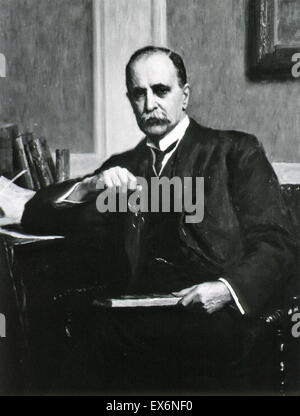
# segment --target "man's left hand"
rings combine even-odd
[[[223,282],[218,281],[216,282],[210,282],[197,285],[183,290],[179,292],[173,293],[174,296],[183,298],[179,301],[179,305],[186,307],[191,306],[197,304],[202,304],[204,309],[210,314],[220,310],[227,304],[231,302],[232,298],[229,290]]]

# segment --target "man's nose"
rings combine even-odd
[[[147,112],[151,112],[157,109],[157,105],[156,101],[155,96],[152,91],[148,91],[147,94],[145,105],[145,108]]]

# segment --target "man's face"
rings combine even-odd
[[[149,137],[156,139],[160,139],[170,132],[185,116],[185,110],[188,104],[189,94],[189,84],[185,85],[183,88],[179,86],[176,68],[168,56],[162,53],[157,53],[139,58],[133,65],[131,69],[131,87],[128,93],[128,96],[134,111],[140,129]]]

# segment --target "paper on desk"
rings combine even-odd
[[[20,223],[26,203],[35,195],[34,191],[22,188],[13,183],[20,175],[19,173],[12,181],[2,176],[0,178],[0,206],[4,212],[5,216],[2,219],[2,223],[0,225],[5,225],[5,221],[11,221],[8,223]]]

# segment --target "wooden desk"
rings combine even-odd
[[[28,289],[25,283],[25,277],[28,271],[24,265],[24,257],[32,256],[30,254],[48,250],[57,250],[64,240],[48,238],[43,239],[18,235],[12,236],[7,235],[0,230],[0,269],[1,273],[0,284],[0,311],[5,315],[7,328],[6,338],[1,339],[0,345],[1,367],[0,394],[21,393],[33,383],[30,361],[32,357],[31,353],[30,332],[31,328],[29,314],[30,316],[30,307],[27,301],[31,301],[31,297],[28,298]],[[47,268],[47,264],[43,265]],[[34,269],[32,275],[34,275]]]
[[[78,294],[78,304],[76,308],[80,314],[80,308],[85,308],[84,302],[88,303],[88,297],[80,296],[88,288],[94,287],[97,293],[112,293],[109,288],[114,281],[111,277],[116,274],[116,257],[107,255],[106,250],[112,250],[108,241],[104,248],[92,243],[89,235],[88,243],[83,239],[46,238],[42,240],[34,237],[30,238],[23,236],[10,236],[3,234],[0,229],[0,313],[5,314],[7,323],[7,338],[0,340],[0,373],[0,395],[12,393],[26,393],[34,391],[46,391],[58,375],[61,362],[72,346],[73,338],[68,337],[67,321],[69,304],[76,302],[76,294]]]

